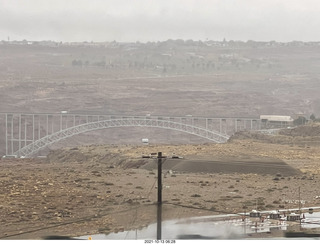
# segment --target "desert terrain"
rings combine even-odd
[[[163,220],[208,215],[238,213],[254,209],[267,210],[298,208],[300,199],[303,207],[314,207],[320,204],[319,188],[320,180],[319,160],[320,156],[319,146],[277,144],[254,139],[235,139],[225,144],[175,145],[151,145],[145,146],[123,145],[94,145],[69,148],[51,151],[46,159],[2,159],[0,177],[2,202],[0,206],[2,233],[1,239],[39,239],[55,235],[75,237],[100,233],[108,233],[142,228],[148,224],[154,223],[156,219],[157,193],[157,159],[141,158],[151,152],[162,152],[169,157],[163,161]],[[183,156],[183,159],[169,159],[172,154]]]
[[[0,47],[0,84],[0,112],[47,113],[59,113],[66,110],[70,113],[144,116],[148,114],[159,116],[181,116],[192,115],[196,117],[249,117],[257,118],[264,114],[298,116],[302,115],[309,119],[311,114],[320,115],[319,84],[319,43],[306,43],[294,42],[290,43],[258,42],[206,42],[169,40],[165,42],[153,43],[56,43],[51,42],[15,43],[1,42]],[[204,143],[208,142],[197,137],[160,130],[130,128],[93,132],[89,136],[82,134],[54,147],[100,143],[121,144],[136,144],[146,137],[153,143]],[[4,125],[4,115],[0,113],[0,121]],[[2,146],[6,139],[1,136],[0,143]],[[3,145],[0,149],[0,155],[5,153]],[[4,134],[3,125],[0,130]]]
[[[251,132],[239,132],[224,144],[216,144],[186,134],[155,129],[137,128],[115,129],[81,134],[53,145],[41,154],[42,158],[11,159],[3,157],[0,161],[0,193],[1,239],[40,239],[50,235],[60,235],[72,237],[129,230],[143,227],[156,220],[157,183],[156,159],[142,159],[142,155],[160,152],[167,156],[178,155],[184,159],[165,159],[163,165],[163,219],[169,219],[227,213],[237,213],[254,209],[267,210],[298,208],[299,196],[304,207],[320,206],[319,182],[320,178],[319,124],[310,120],[307,125],[295,127],[281,131],[278,135],[267,135]],[[32,113],[69,111],[92,114],[153,115],[183,116],[187,115],[215,117],[257,117],[262,114],[303,116],[309,120],[311,114],[320,115],[319,84],[319,45],[315,43],[265,43],[251,42],[243,43],[231,42],[215,45],[211,43],[168,41],[163,43],[131,44],[112,43],[94,46],[89,43],[74,45],[52,43],[22,44],[1,42],[0,47],[0,111]],[[0,156],[5,154],[4,117],[0,114]],[[149,138],[149,145],[141,145],[141,138]]]

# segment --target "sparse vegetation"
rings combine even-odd
[[[195,194],[191,195],[191,197],[200,197],[202,196],[198,194]]]
[[[109,132],[81,135],[71,142],[60,141],[59,147],[70,146],[71,150],[61,149],[50,153],[45,163],[24,159],[17,161],[1,160],[0,183],[0,194],[4,199],[0,207],[3,234],[11,233],[30,225],[32,214],[26,218],[21,211],[27,213],[36,208],[32,223],[35,227],[47,223],[61,223],[61,227],[71,219],[83,219],[100,211],[111,214],[94,219],[88,228],[87,223],[68,224],[68,230],[96,231],[98,226],[109,226],[104,231],[112,232],[124,225],[121,221],[129,222],[126,215],[135,216],[130,210],[134,206],[143,206],[135,221],[146,221],[135,225],[140,226],[154,220],[154,204],[156,200],[156,171],[154,167],[149,171],[142,169],[146,162],[141,162],[141,155],[148,150],[144,148],[119,145],[140,143],[141,136],[154,136],[156,142],[178,145],[149,145],[150,150],[176,153],[182,156],[227,162],[234,159],[255,162],[259,166],[248,169],[243,167],[233,167],[233,175],[222,167],[207,174],[207,164],[202,173],[195,173],[201,166],[186,167],[182,162],[178,177],[165,177],[165,185],[170,187],[163,190],[164,200],[189,207],[187,211],[177,208],[167,214],[171,218],[211,213],[206,210],[218,210],[233,213],[242,212],[244,206],[249,212],[253,209],[293,208],[297,203],[284,202],[279,199],[297,199],[296,187],[301,186],[305,191],[304,197],[309,204],[319,203],[319,199],[315,199],[319,180],[319,128],[316,114],[320,112],[318,93],[310,91],[310,87],[318,88],[318,46],[310,43],[293,43],[289,44],[227,41],[220,47],[221,42],[205,42],[169,40],[165,42],[127,45],[115,42],[101,47],[85,45],[78,47],[65,46],[49,47],[0,45],[1,59],[5,65],[0,71],[1,79],[1,111],[12,111],[39,112],[69,110],[73,112],[82,111],[103,114],[159,114],[181,116],[188,114],[203,116],[257,117],[262,113],[284,113],[292,115],[300,111],[307,112],[294,122],[298,127],[284,130],[273,136],[243,132],[225,144],[213,144],[191,136],[141,128],[130,128],[130,132],[115,129]],[[268,163],[265,158],[283,167],[260,168]],[[303,177],[297,169],[308,173]],[[313,65],[301,65],[305,60]],[[95,145],[82,147],[92,141]],[[41,133],[46,134],[46,128],[41,128]],[[197,210],[192,213],[192,206],[196,206]],[[53,211],[54,219],[48,217]],[[14,59],[19,60],[19,65],[15,64]],[[224,130],[224,126],[215,129]],[[238,128],[243,126],[239,121]],[[150,205],[152,210],[146,211]]]

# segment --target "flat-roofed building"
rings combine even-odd
[[[292,125],[294,120],[291,116],[275,115],[260,115],[260,119],[262,123],[266,125],[268,127],[283,127],[287,126]]]

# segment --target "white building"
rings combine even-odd
[[[260,115],[260,120],[266,120],[270,122],[284,122],[291,123],[293,122],[293,118],[291,116],[287,116],[273,115]]]
[[[260,115],[260,121],[266,125],[273,127],[281,127],[285,126],[292,125],[294,120],[291,116],[273,115]]]

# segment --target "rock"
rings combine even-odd
[[[191,195],[191,197],[200,197],[202,196],[198,194],[195,194]]]

